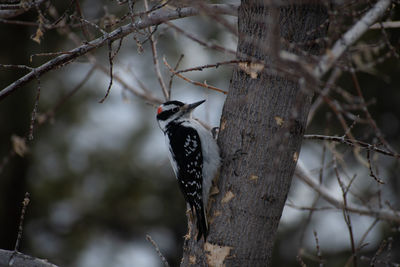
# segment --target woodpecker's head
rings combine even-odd
[[[205,100],[204,100],[190,104],[186,104],[179,101],[173,100],[175,101],[169,101],[162,104],[158,107],[157,112],[157,120],[161,129],[161,130],[165,131],[166,130],[166,126],[172,121],[191,117],[191,113],[196,107],[205,102]]]

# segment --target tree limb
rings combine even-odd
[[[395,153],[379,148],[374,145],[361,141],[354,139],[349,139],[342,137],[334,136],[318,135],[314,134],[310,135],[311,134],[307,134],[302,137],[305,139],[313,139],[337,142],[348,145],[353,147],[356,145],[360,146],[360,147],[369,151],[374,151],[385,155],[390,156],[397,158],[400,158],[400,154]]]
[[[0,91],[0,101],[19,88],[34,79],[60,66],[71,63],[76,58],[102,46],[125,36],[135,31],[143,29],[152,26],[160,24],[166,21],[192,16],[200,14],[202,10],[200,8],[190,7],[186,7],[179,10],[158,10],[152,13],[147,17],[135,23],[130,23],[98,38],[73,49],[49,61],[38,67]],[[235,6],[223,4],[210,5],[216,13],[230,15]]]
[[[324,74],[328,72],[333,65],[341,56],[347,48],[355,42],[368,30],[370,26],[382,16],[390,5],[392,0],[381,0],[376,3],[374,7],[370,10],[336,42],[331,50],[326,52],[317,65],[313,71],[313,75],[317,78],[321,78]]]
[[[11,266],[16,267],[58,267],[44,259],[35,258],[31,256],[23,254],[19,252],[4,250],[0,249],[0,267],[7,267]]]
[[[373,217],[379,219],[400,223],[400,214],[398,211],[379,208],[375,209],[362,206],[354,204],[347,203],[346,205],[331,194],[331,190],[320,184],[309,172],[305,167],[301,160],[299,160],[295,171],[295,175],[302,181],[315,191],[320,194],[322,198],[335,207],[341,210],[345,209],[350,212],[368,216]]]

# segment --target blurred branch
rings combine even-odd
[[[157,27],[149,27],[148,29],[150,36],[149,38],[152,52],[153,59],[153,63],[157,78],[161,87],[162,92],[164,96],[165,100],[170,100],[170,97],[169,92],[163,78],[160,70],[158,57],[157,48],[156,43],[157,45],[157,41],[154,37],[154,32],[156,31]],[[149,8],[147,0],[144,0],[146,11],[150,9]]]
[[[11,251],[0,249],[0,267],[7,267],[11,266],[16,267],[58,267],[44,259],[35,258],[31,256],[23,254],[19,252]]]
[[[32,8],[40,5],[47,0],[38,0],[34,1],[22,1],[14,3],[4,4],[0,4],[0,18],[4,19],[9,18],[11,18],[22,14],[28,11]]]
[[[168,67],[169,71],[171,72],[180,78],[188,82],[197,86],[203,87],[209,89],[225,94],[228,92],[221,89],[207,84],[206,82],[202,83],[195,81],[192,80],[180,74],[179,74],[173,70],[171,66],[169,65],[164,56],[163,60],[164,64]]]
[[[146,237],[147,240],[152,244],[155,249],[157,253],[161,259],[165,267],[169,267],[169,265],[166,259],[162,254],[157,244],[152,238],[151,236],[147,234]]]
[[[336,61],[340,58],[347,48],[355,42],[368,30],[370,26],[382,16],[390,5],[392,1],[390,0],[381,0],[376,3],[374,7],[368,11],[365,15],[338,40],[336,42],[332,48],[326,52],[317,65],[313,70],[313,74],[316,78],[320,78],[327,73]]]
[[[236,55],[236,51],[222,47],[222,46],[214,44],[211,44],[201,40],[197,37],[179,27],[174,24],[167,21],[165,24],[174,29],[179,33],[182,34],[188,38],[201,45],[208,48],[213,49],[220,52],[229,53],[233,55]]]
[[[237,64],[244,63],[250,64],[252,62],[248,60],[242,61],[244,60],[230,60],[228,61],[218,62],[214,64],[208,64],[190,68],[180,70],[176,71],[176,74],[179,74],[185,72],[198,71],[202,71],[207,68],[217,68],[222,65],[233,65]]]
[[[11,266],[16,267],[57,267],[57,266],[44,260],[32,257],[18,252],[19,245],[22,238],[23,226],[24,218],[26,211],[28,205],[30,201],[29,195],[26,191],[24,199],[22,203],[22,208],[18,230],[17,239],[15,245],[14,251],[4,250],[0,249],[0,267],[7,267]]]
[[[167,21],[197,15],[202,11],[197,8],[191,7],[186,7],[179,10],[158,10],[151,13],[148,17],[134,23],[130,23],[96,39],[84,44],[69,51],[67,54],[61,55],[45,63],[14,82],[2,90],[0,92],[0,101],[13,92],[33,79],[42,75],[56,68],[70,63],[75,59],[93,50],[103,46],[109,42],[111,42],[121,38],[135,31],[143,29],[166,22]],[[231,14],[232,5],[217,4],[211,6],[216,13],[223,14]]]
[[[400,158],[400,154],[394,153],[391,152],[383,149],[378,148],[374,145],[361,141],[353,139],[349,139],[342,137],[333,136],[317,135],[307,135],[307,134],[302,138],[307,139],[313,139],[329,141],[342,143],[353,147],[356,145],[360,146],[361,148],[366,149],[370,151],[374,151],[385,155],[390,156],[397,158]]]
[[[369,29],[381,29],[382,27],[385,28],[400,28],[400,21],[386,21],[388,22],[377,23],[373,24]]]
[[[371,127],[373,128],[376,135],[385,148],[394,154],[394,150],[389,144],[384,137],[382,132],[381,131],[378,127],[375,121],[372,117],[367,107],[366,102],[359,83],[357,76],[353,67],[350,68],[350,73],[357,93],[362,106],[362,111],[364,112],[367,119]]]
[[[375,208],[377,209],[371,208],[349,203],[346,205],[331,194],[332,190],[318,183],[317,179],[313,177],[309,171],[305,167],[302,161],[299,160],[296,169],[295,174],[298,178],[309,186],[315,191],[320,194],[322,198],[332,205],[338,209],[343,210],[344,208],[348,211],[354,213],[368,216],[379,219],[393,222],[400,223],[400,212],[396,210],[391,209]]]

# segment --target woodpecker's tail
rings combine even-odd
[[[208,234],[208,224],[206,214],[203,205],[200,205],[202,206],[198,209],[199,208],[195,208],[196,212],[197,222],[197,227],[198,231],[197,240],[198,242],[200,240],[202,235],[204,236],[204,240],[205,242]]]

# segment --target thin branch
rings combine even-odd
[[[229,60],[231,61],[226,61],[220,62],[213,64],[208,64],[190,68],[177,71],[176,70],[176,74],[184,73],[185,72],[198,71],[202,71],[207,68],[217,68],[222,65],[226,65],[235,64],[245,63],[249,64],[252,62],[248,60],[242,61],[244,60]]]
[[[378,182],[380,184],[385,184],[385,182],[377,177],[374,173],[372,169],[372,164],[370,158],[370,150],[367,150],[367,157],[368,165],[370,173],[370,176],[374,178],[376,182]]]
[[[190,79],[182,75],[175,72],[172,68],[167,62],[164,56],[163,60],[164,64],[168,67],[169,71],[171,72],[180,78],[188,82],[197,86],[203,87],[209,89],[225,94],[227,94],[227,91],[225,91],[219,88],[209,85],[204,82],[204,83],[197,82]]]
[[[338,209],[343,210],[345,207],[344,203],[332,195],[332,190],[328,189],[324,185],[320,185],[316,178],[314,178],[306,168],[301,160],[299,160],[296,169],[295,173],[298,178],[309,186],[315,191],[320,194],[322,198],[332,205]],[[390,222],[400,223],[400,212],[396,210],[379,208],[376,209],[348,203],[346,210],[353,213],[364,215],[383,220],[392,221]]]
[[[339,68],[335,68],[331,75],[330,76],[323,90],[320,91],[318,96],[310,108],[309,115],[308,113],[307,125],[309,125],[312,121],[316,112],[323,102],[323,97],[328,95],[337,79],[341,76],[342,72]]]
[[[165,100],[169,100],[170,96],[168,90],[166,86],[160,70],[158,56],[156,44],[156,40],[154,37],[154,31],[152,30],[153,26],[148,28],[150,35],[150,44],[152,52],[153,59],[153,63],[156,74],[164,96]],[[149,10],[148,4],[147,0],[144,1],[144,2],[146,10]]]
[[[107,35],[108,33],[99,26],[96,24],[85,19],[81,17],[78,17],[74,15],[70,15],[71,19],[72,18],[78,19],[81,23],[82,27],[86,25],[89,25],[93,27],[103,34],[103,35]],[[87,36],[89,36],[89,35],[88,31],[86,27],[82,28],[87,30],[83,30],[85,37],[89,40]]]
[[[173,73],[171,73],[169,82],[168,87],[168,94],[171,98],[171,93],[173,78],[176,75]],[[184,54],[181,54],[176,64],[175,65],[174,70],[176,70],[179,66],[184,56]]]
[[[400,158],[400,154],[395,153],[382,149],[379,148],[374,145],[361,141],[353,139],[350,139],[342,137],[332,136],[318,135],[312,134],[314,135],[304,135],[303,138],[306,139],[312,139],[328,141],[337,142],[348,145],[353,147],[356,145],[355,144],[359,146],[364,149],[377,152],[385,155],[390,156],[397,158]]]
[[[44,259],[41,259],[37,258],[17,252],[0,249],[0,266],[14,266],[35,267],[58,267]],[[10,262],[11,256],[12,258],[12,262]]]
[[[345,223],[346,223],[348,229],[351,247],[352,253],[352,255],[348,261],[349,262],[353,262],[354,267],[357,267],[357,253],[355,245],[353,230],[351,219],[348,209],[347,194],[349,192],[351,185],[354,180],[355,176],[353,178],[348,184],[346,188],[340,177],[339,172],[337,166],[336,156],[333,156],[333,166],[335,174],[339,184],[342,191],[343,205],[342,211]],[[347,264],[344,266],[348,266]]]
[[[197,43],[205,47],[216,50],[221,52],[228,53],[233,54],[231,55],[236,55],[236,51],[229,49],[226,48],[219,45],[207,43],[207,42],[201,40],[195,36],[185,31],[181,28],[170,22],[166,21],[165,24],[174,29],[181,34],[182,34]]]
[[[395,152],[394,151],[386,140],[385,140],[381,131],[378,127],[375,121],[372,117],[367,107],[365,99],[363,94],[356,74],[353,67],[350,68],[350,73],[355,87],[359,98],[360,98],[362,106],[362,109],[365,114],[366,118],[367,118],[369,123],[374,130],[376,135],[380,141],[385,147],[385,148],[391,152]]]
[[[320,248],[319,241],[317,233],[318,232],[314,230],[313,232],[315,240],[316,246],[317,257],[319,261],[319,266],[322,267],[324,262],[325,262],[322,257],[322,254]]]
[[[28,140],[33,140],[33,134],[34,126],[36,119],[38,107],[39,99],[40,98],[41,86],[39,77],[37,77],[38,86],[35,100],[34,107],[31,114],[31,119],[29,127]]]
[[[381,0],[376,3],[374,7],[368,11],[365,15],[338,40],[337,40],[332,49],[326,52],[317,65],[314,69],[313,72],[314,77],[320,78],[330,70],[333,65],[342,55],[346,49],[354,43],[368,30],[370,26],[382,16],[390,5],[392,1],[390,0]]]
[[[146,239],[152,244],[155,249],[157,253],[161,259],[165,267],[169,267],[169,265],[166,259],[162,254],[158,246],[154,240],[152,239],[150,235],[146,234]]]
[[[179,10],[158,10],[151,13],[148,17],[134,23],[130,23],[121,27],[120,27],[106,35],[104,35],[96,39],[70,50],[68,54],[61,55],[45,63],[14,82],[2,90],[0,92],[0,100],[3,100],[7,96],[22,86],[34,79],[56,68],[70,63],[77,58],[112,41],[119,39],[135,31],[159,24],[171,20],[198,15],[201,10],[191,7],[186,7]],[[232,5],[217,4],[209,6],[216,12],[220,14],[229,14],[232,7]]]
[[[109,65],[109,69],[110,81],[105,95],[99,102],[99,103],[103,103],[108,96],[110,92],[113,82],[113,60],[117,53],[112,54],[112,43],[110,40],[108,43],[108,53]]]
[[[27,70],[32,71],[34,68],[24,65],[18,65],[4,64],[0,64],[1,69],[2,68],[19,69],[23,69]]]
[[[94,72],[95,68],[96,67],[91,67],[90,69],[81,81],[70,91],[64,96],[58,100],[54,106],[49,110],[46,113],[42,114],[38,117],[38,121],[39,125],[41,125],[47,122],[48,120],[53,118],[55,114],[66,101],[70,98],[83,87],[83,86],[89,79]]]
[[[82,33],[88,42],[91,38],[91,35],[88,29],[86,24],[94,25],[88,21],[84,19],[83,14],[81,9],[80,4],[78,0],[75,0],[75,9],[78,13],[80,16],[80,18],[77,18],[80,20],[81,24]],[[96,26],[98,25],[94,26],[98,29],[100,29],[101,28]],[[84,23],[85,21],[85,25]]]
[[[22,238],[23,228],[23,224],[26,211],[28,204],[29,206],[30,198],[30,194],[27,192],[26,191],[24,199],[22,203],[23,206],[22,207],[20,219],[19,223],[17,239],[15,244],[14,251],[16,252],[18,251],[20,242]]]
[[[388,22],[376,23],[372,25],[371,25],[369,29],[373,29],[373,30],[385,28],[400,28],[400,21],[386,21]]]

